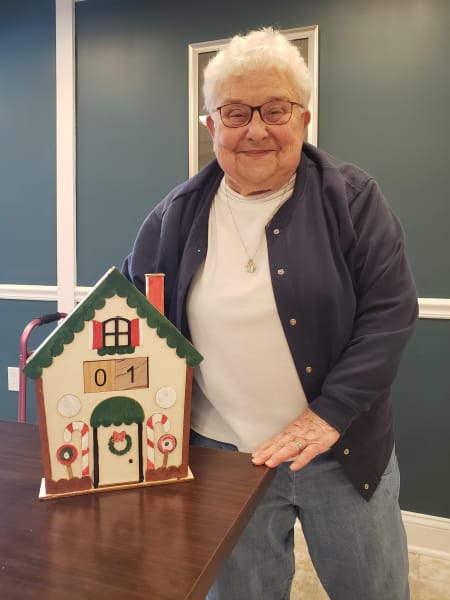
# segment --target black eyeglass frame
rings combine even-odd
[[[266,105],[278,101],[271,100],[260,105],[254,106],[249,105],[242,103],[228,103],[221,106],[215,108],[215,111],[219,112],[220,117],[223,125],[228,128],[238,128],[247,126],[252,120],[254,112],[257,111],[259,114],[261,119],[265,124],[274,126],[283,125],[289,122],[292,116],[294,106],[297,106],[301,108],[305,111],[305,107],[301,104],[293,101],[281,100],[291,105],[291,110],[289,116],[287,120],[280,123],[275,123],[267,122],[264,118],[261,112],[261,108]],[[224,122],[221,110],[227,106],[232,106],[230,105],[242,106],[250,109],[250,114],[248,119],[245,123],[237,125],[228,125]]]

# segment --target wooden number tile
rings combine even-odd
[[[83,363],[84,383],[84,387],[85,393],[110,391],[115,389],[115,375],[114,360],[103,360],[101,361],[87,361]]]
[[[115,361],[115,390],[121,390],[143,388],[148,387],[148,357],[134,357],[136,358],[119,359]]]

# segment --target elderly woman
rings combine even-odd
[[[124,273],[143,291],[145,272],[166,273],[166,314],[206,357],[195,375],[192,416],[192,443],[252,453],[253,464],[276,468],[276,477],[208,595],[209,600],[287,600],[294,572],[293,529],[297,517],[301,522],[314,566],[329,597],[338,600],[404,600],[409,598],[406,542],[398,503],[399,477],[394,449],[390,389],[418,313],[416,294],[405,255],[401,228],[373,179],[355,166],[341,162],[303,141],[310,118],[308,107],[311,86],[308,71],[297,49],[278,32],[267,29],[236,37],[212,59],[205,71],[204,97],[209,114],[207,121],[217,159],[188,181],[177,187],[152,211],[140,229],[132,253],[124,263]]]

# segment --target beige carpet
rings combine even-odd
[[[450,561],[442,560],[419,554],[410,553],[410,576],[411,600],[450,600]],[[296,573],[292,587],[291,600],[325,600],[329,598],[321,585],[313,568],[303,536],[300,528],[296,528],[295,541]],[[354,598],[348,600],[365,600]]]

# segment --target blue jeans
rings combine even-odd
[[[399,471],[394,451],[378,488],[369,502],[361,497],[347,478],[340,464],[330,452],[319,456],[303,469],[295,473],[289,471],[289,463],[280,464],[274,479],[207,596],[207,600],[289,600],[291,585],[294,574],[294,526],[296,519],[300,520],[313,564],[322,584],[331,600],[409,600],[408,571],[408,556],[405,532],[398,503],[399,485]],[[234,450],[234,446],[213,440],[192,432],[191,444]]]

